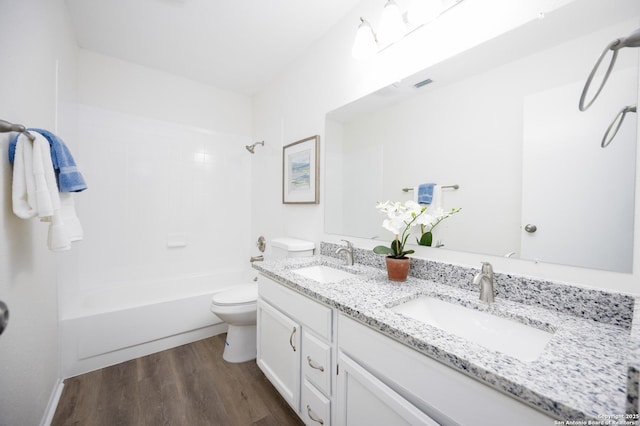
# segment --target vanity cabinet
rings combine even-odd
[[[421,411],[407,400],[397,393],[344,353],[338,352],[338,359],[339,371],[337,383],[337,398],[336,405],[337,409],[336,424],[344,426],[355,425],[418,425],[439,426],[436,422]]]
[[[259,284],[257,328],[257,364],[279,392],[307,425],[339,425],[352,426],[378,424],[399,425],[474,425],[517,424],[521,426],[547,424],[553,424],[554,419],[535,409],[415,350],[350,317],[265,277]]]
[[[312,300],[266,277],[259,282],[259,294],[257,310],[257,364],[274,386],[307,425],[331,425],[332,407],[332,373],[335,374],[334,359],[335,348],[333,344],[334,311],[330,308]]]
[[[341,425],[368,424],[360,421],[360,416],[371,414],[359,412],[365,408],[370,411],[380,411],[379,416],[390,415],[398,421],[384,424],[451,425],[479,425],[514,424],[535,426],[554,423],[554,419],[531,407],[414,350],[340,313],[337,317],[338,381],[336,404],[336,424]]]
[[[258,299],[257,312],[257,364],[286,401],[294,408],[299,406],[299,396],[300,376],[299,371],[300,325],[264,301]]]

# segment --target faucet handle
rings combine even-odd
[[[493,276],[493,270],[492,265],[488,262],[482,262],[482,267],[481,272],[491,277]]]

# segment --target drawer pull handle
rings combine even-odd
[[[324,367],[320,365],[315,364],[313,360],[312,360],[310,356],[307,356],[308,365],[312,368],[315,369],[319,370],[322,372],[324,372]]]
[[[293,338],[297,330],[295,326],[294,325],[292,332],[290,336],[290,340],[289,341],[290,345],[295,353],[296,349],[296,348],[294,344],[293,343]]]
[[[313,412],[311,409],[310,405],[307,404],[307,413],[310,419],[322,425],[324,424],[324,423],[323,419],[315,417]]]

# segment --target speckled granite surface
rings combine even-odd
[[[368,255],[365,250],[356,250],[356,266],[344,266],[341,260],[325,255],[315,257],[267,261],[253,266],[257,270],[291,288],[334,308],[435,359],[521,400],[560,420],[592,419],[598,421],[623,416],[630,406],[627,400],[627,383],[639,380],[629,367],[629,359],[634,350],[639,360],[640,349],[631,343],[631,322],[633,318],[633,299],[625,295],[610,295],[617,300],[610,305],[611,311],[596,304],[600,297],[607,299],[610,294],[590,294],[591,290],[560,289],[545,301],[521,300],[529,295],[521,290],[498,291],[495,304],[488,306],[479,302],[477,292],[468,285],[476,271],[422,260],[405,283],[389,283],[380,257],[373,255],[366,262],[361,258]],[[531,362],[525,362],[486,348],[392,311],[390,307],[423,295],[431,295],[438,298],[513,319],[555,333],[539,358]],[[357,277],[334,283],[323,284],[303,277],[291,270],[320,263],[355,273]],[[562,307],[583,303],[592,305],[597,314],[584,308],[566,310]],[[322,254],[334,250],[335,245],[323,243]],[[434,275],[450,281],[449,285],[434,280]],[[537,286],[533,292],[550,291],[549,287]],[[563,297],[561,301],[553,302],[554,297]],[[547,283],[552,287],[561,284]]]
[[[626,294],[587,289],[579,287],[495,272],[494,277],[496,297],[516,302],[576,315],[589,319],[631,329],[634,309],[634,297]],[[416,258],[412,258],[410,276],[453,286],[472,291],[477,291],[477,286],[472,283],[473,276],[479,271],[480,265],[475,269]],[[384,257],[367,250],[354,248],[354,263],[385,269]],[[340,245],[323,242],[321,246],[321,255],[340,258],[335,252]]]

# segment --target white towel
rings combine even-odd
[[[16,148],[12,189],[13,207],[14,213],[19,217],[27,219],[37,216],[44,222],[49,222],[48,236],[47,240],[48,248],[53,251],[62,251],[71,249],[71,242],[81,240],[83,236],[82,228],[76,215],[72,196],[69,192],[61,195],[58,191],[48,140],[38,133],[33,132],[35,139],[33,143],[24,135],[19,136]]]
[[[23,219],[28,219],[37,216],[37,205],[35,197],[36,192],[35,187],[35,181],[33,171],[33,146],[31,141],[24,135],[20,135],[17,140],[15,154],[13,169],[12,194],[12,203],[14,214]]]
[[[60,215],[63,221],[69,238],[71,242],[79,241],[83,239],[83,229],[79,220],[76,215],[74,199],[74,193],[70,192],[60,192],[60,202],[61,206],[60,211]]]

